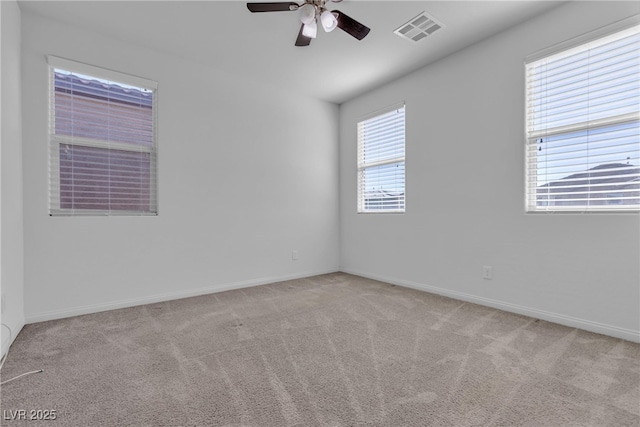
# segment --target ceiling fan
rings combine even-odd
[[[265,12],[294,11],[300,11],[300,19],[302,22],[295,44],[297,46],[308,46],[317,35],[318,21],[326,32],[331,32],[337,27],[359,40],[361,40],[370,32],[369,28],[343,13],[337,10],[330,11],[326,8],[326,4],[332,2],[337,3],[343,0],[306,0],[301,4],[293,2],[271,2],[247,3],[247,7],[252,13]]]

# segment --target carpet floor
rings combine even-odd
[[[45,370],[2,385],[1,391],[2,425],[109,426],[508,426],[640,426],[640,345],[535,319],[342,273],[336,273],[221,293],[26,325],[12,346],[1,373],[3,381],[31,370]],[[44,417],[39,411],[55,411],[55,421],[29,421],[30,417]]]

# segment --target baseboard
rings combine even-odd
[[[291,275],[267,277],[236,282],[222,284],[190,290],[160,294],[140,298],[136,298],[101,304],[90,305],[64,310],[45,312],[27,316],[26,323],[28,324],[76,316],[142,305],[198,296],[231,290],[244,288],[309,277],[336,272],[335,268],[334,270],[311,272]]]
[[[482,297],[415,282],[349,269],[341,268],[342,272],[422,291],[445,296],[452,298],[527,316],[634,342],[640,343],[640,331],[633,330],[590,321],[569,316]],[[192,290],[160,294],[146,297],[123,300],[111,303],[90,305],[66,310],[45,312],[29,316],[21,321],[12,332],[11,342],[7,344],[2,343],[2,355],[6,351],[24,325],[28,324],[129,307],[173,300],[226,291],[297,279],[336,272],[336,270],[329,270],[291,275],[269,277],[229,283],[200,288]]]
[[[388,283],[440,295],[463,301],[469,302],[531,317],[567,326],[626,340],[638,343],[640,343],[640,331],[633,330],[605,324],[603,324],[560,314],[486,298],[460,292],[400,279],[368,273],[356,270],[341,268],[342,272],[372,279]]]
[[[5,339],[3,334],[3,339],[1,345],[0,353],[0,357],[4,356],[7,352],[15,340],[22,329],[25,325],[25,318],[21,317],[17,323],[12,325],[5,325],[10,328],[10,332],[9,339]]]

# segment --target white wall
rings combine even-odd
[[[638,214],[604,215],[525,215],[524,207],[524,57],[531,53],[640,12],[638,2],[572,2],[342,105],[340,113],[340,190],[341,268],[346,271],[448,295],[636,341],[640,340],[640,223]],[[407,211],[400,215],[356,215],[356,123],[360,117],[401,100],[406,101]],[[494,266],[494,280],[482,280],[482,265]]]
[[[0,50],[1,54],[0,87],[1,98],[0,115],[1,143],[0,158],[1,181],[0,228],[1,237],[0,260],[1,271],[0,280],[4,307],[1,316],[2,327],[1,338],[1,351],[3,355],[24,324],[23,285],[23,203],[22,168],[21,89],[20,49],[21,45],[21,14],[16,1],[0,1]]]
[[[267,282],[334,271],[338,269],[338,106],[243,80],[222,72],[23,12],[23,107],[24,135],[25,314],[29,322]],[[159,153],[159,217],[48,217],[47,160],[48,87],[46,53],[139,76],[158,81]],[[292,261],[291,250],[298,250],[299,260]]]
[[[24,172],[24,291],[27,322],[47,319],[341,269],[638,341],[640,327],[639,216],[635,215],[524,215],[523,59],[527,54],[639,12],[636,3],[573,2],[347,103],[340,108],[328,104],[237,79],[231,75],[28,14],[22,14],[22,49]],[[152,218],[54,218],[47,216],[47,53],[146,77],[159,81],[160,216]],[[403,99],[407,105],[407,213],[403,215],[357,215],[355,199],[355,124],[360,116]],[[3,115],[2,181],[3,287],[5,272],[5,159]],[[495,277],[491,282],[481,280],[481,266],[493,265]],[[291,261],[292,249],[299,250],[300,260]],[[3,13],[3,83],[5,20]]]

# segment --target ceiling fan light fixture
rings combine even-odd
[[[315,20],[314,20],[309,23],[305,23],[303,26],[302,33],[305,37],[312,38],[316,38],[317,34],[317,24]]]
[[[298,20],[302,21],[295,44],[295,46],[309,46],[311,40],[317,37],[318,26],[321,25],[326,32],[332,32],[336,27],[340,29],[356,39],[361,40],[369,34],[370,28],[366,26],[338,10],[329,11],[326,7],[327,3],[332,2],[337,3],[343,0],[297,0],[303,2],[301,3],[287,1],[265,2],[247,2],[247,8],[253,13],[290,11],[299,10]]]
[[[325,31],[326,32],[330,32],[334,30],[337,26],[337,18],[333,12],[325,10],[321,15],[320,18],[323,27]]]
[[[315,6],[309,3],[307,3],[303,5],[303,6],[299,8],[300,12],[300,18],[302,23],[308,26],[311,22],[315,21],[316,15],[316,11]]]

